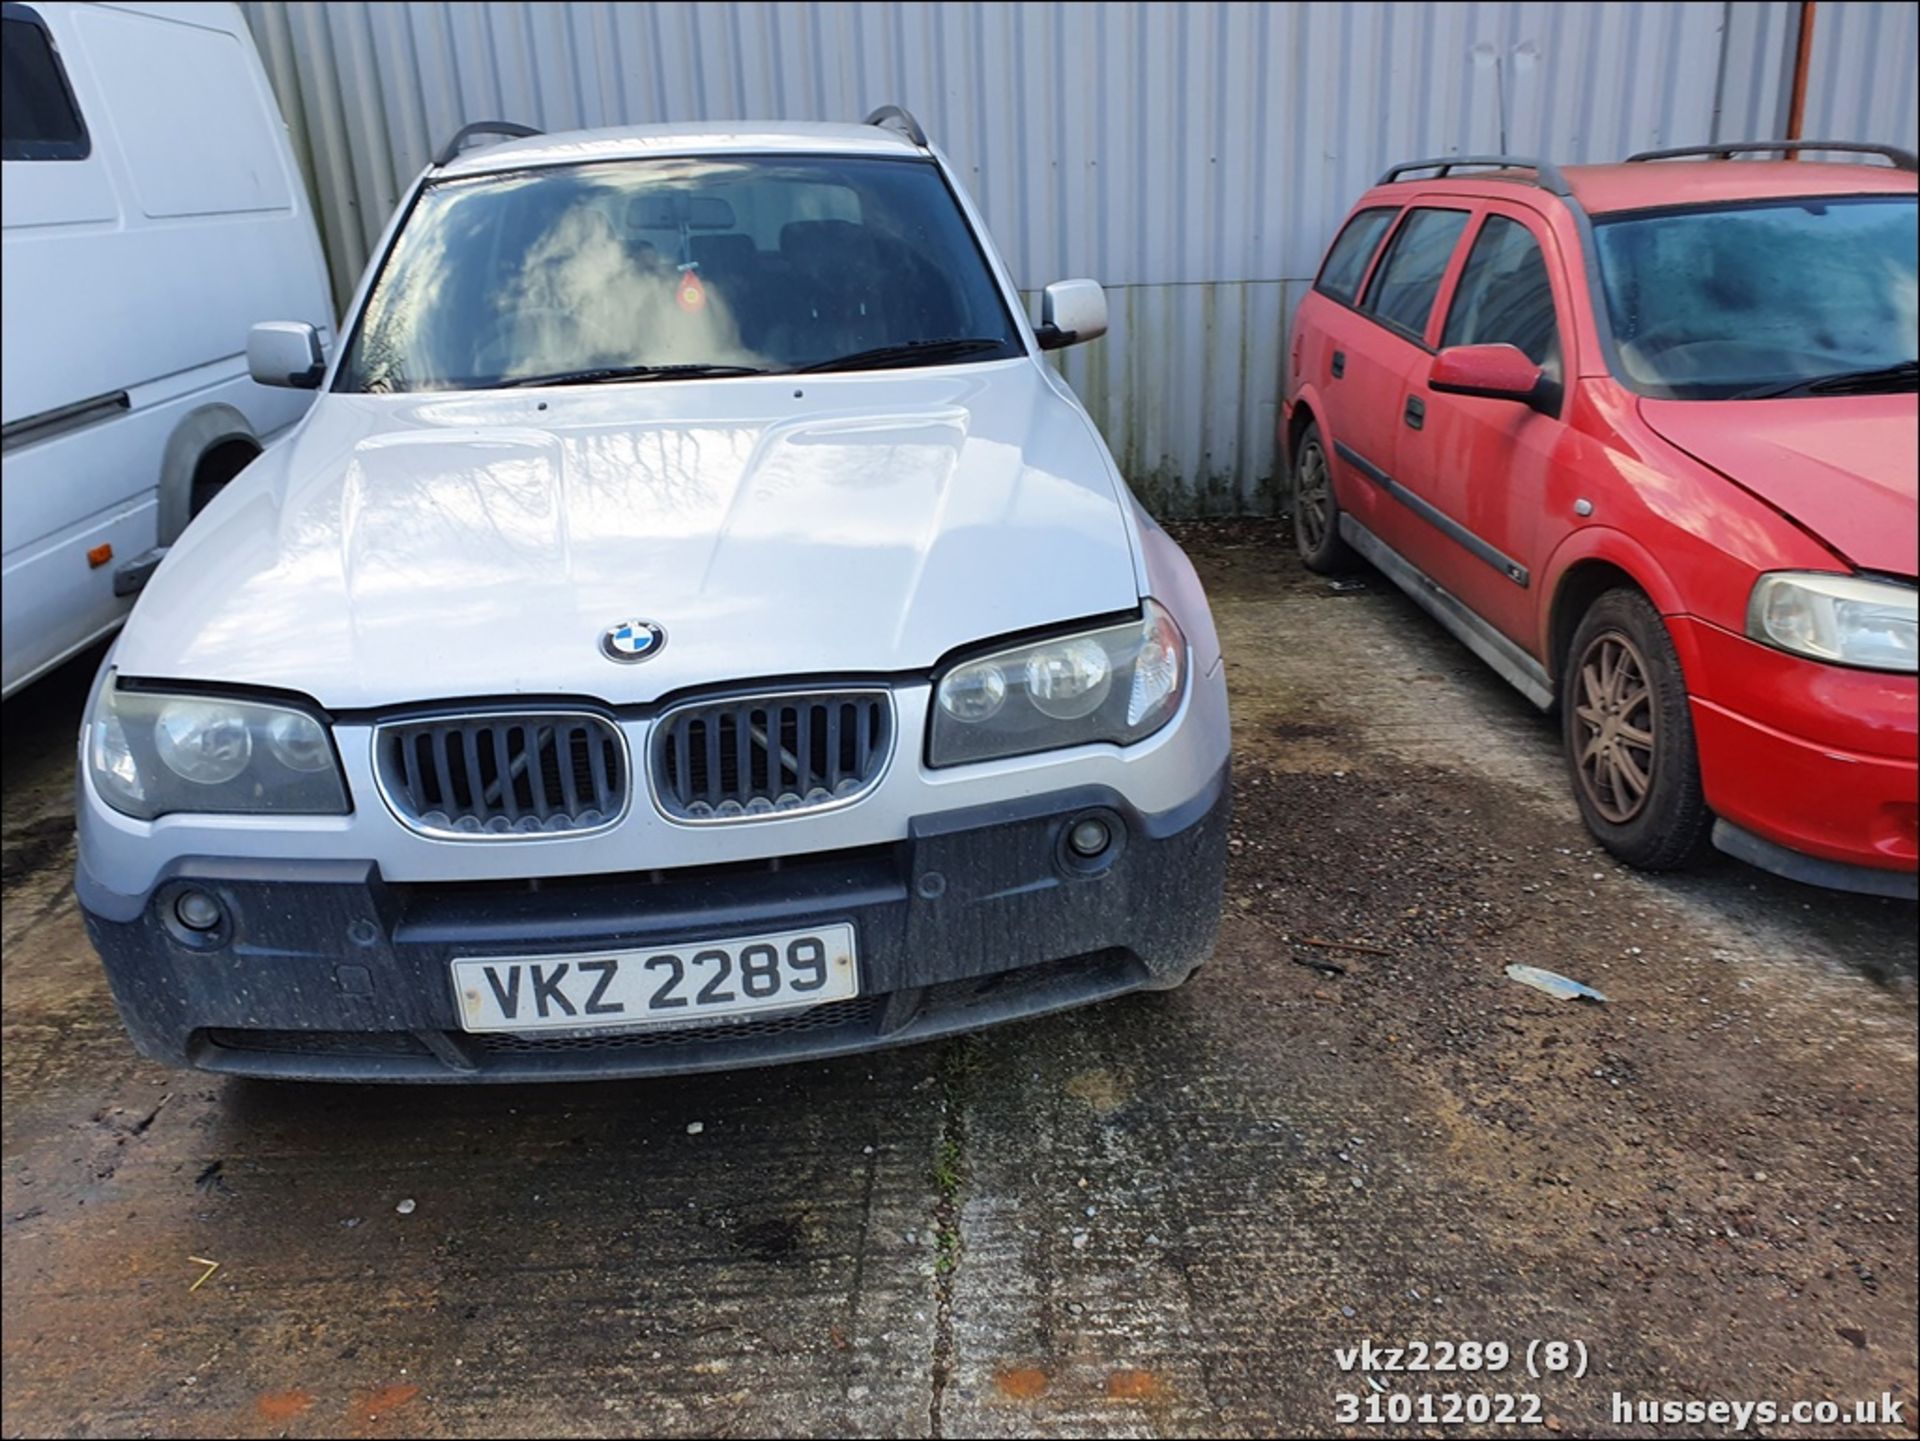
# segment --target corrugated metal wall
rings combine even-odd
[[[1916,82],[1916,54],[1920,52],[1920,7],[1907,3],[1821,4],[1816,7],[1804,134],[1832,139],[1865,139],[1920,150],[1920,86]]]
[[[1920,151],[1920,112],[1916,99],[1916,68],[1920,66],[1920,6],[1876,0],[1819,0],[1814,7],[1813,44],[1802,136],[1893,144]],[[1792,0],[1729,4],[1716,139],[1774,139],[1787,133],[1801,6]]]
[[[1749,129],[1720,115],[1729,95],[1757,119],[1771,107],[1793,33],[1792,4],[1330,3],[1326,4],[514,3],[323,4],[253,0],[245,8],[313,183],[338,296],[345,300],[401,191],[438,142],[471,118],[505,117],[552,130],[628,123],[733,118],[852,119],[887,101],[911,107],[964,175],[1023,288],[1088,274],[1110,286],[1114,325],[1108,341],[1062,353],[1065,369],[1145,500],[1166,512],[1266,510],[1273,503],[1274,429],[1286,319],[1347,205],[1391,160],[1498,148],[1588,160]],[[1815,93],[1849,132],[1872,131],[1886,112],[1912,130],[1914,30],[1910,6],[1827,4],[1820,11],[1908,11],[1907,18],[1833,19]]]

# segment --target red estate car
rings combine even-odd
[[[1364,556],[1544,710],[1558,703],[1576,800],[1592,832],[1623,861],[1653,870],[1683,865],[1709,835],[1726,852],[1801,881],[1895,896],[1916,895],[1917,317],[1915,156],[1891,148],[1805,140],[1651,152],[1611,165],[1568,167],[1517,157],[1454,157],[1394,166],[1360,201],[1337,237],[1294,324],[1282,438],[1294,472],[1294,534],[1304,562],[1323,572]],[[1889,162],[1730,161],[1732,154],[1800,149],[1874,154]]]

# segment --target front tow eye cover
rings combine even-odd
[[[1113,867],[1124,847],[1127,830],[1124,820],[1111,810],[1100,809],[1073,816],[1060,830],[1056,847],[1056,863],[1065,874],[1078,878],[1090,878],[1103,874]]]

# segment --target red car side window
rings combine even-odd
[[[1315,289],[1345,304],[1351,304],[1380,239],[1399,207],[1387,206],[1360,211],[1350,219],[1330,248],[1315,283]]]
[[[1539,242],[1524,224],[1504,216],[1489,215],[1472,243],[1449,308],[1441,343],[1442,348],[1461,345],[1508,344],[1519,349],[1556,383],[1562,378],[1562,352],[1549,273]]]
[[[1421,340],[1449,262],[1469,218],[1465,210],[1420,208],[1410,211],[1389,242],[1389,249],[1373,273],[1361,308],[1388,325],[1417,340]]]

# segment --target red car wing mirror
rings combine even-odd
[[[1519,349],[1509,344],[1460,345],[1442,350],[1432,360],[1428,378],[1429,388],[1436,392],[1508,400],[1537,407],[1543,397],[1544,372]]]

